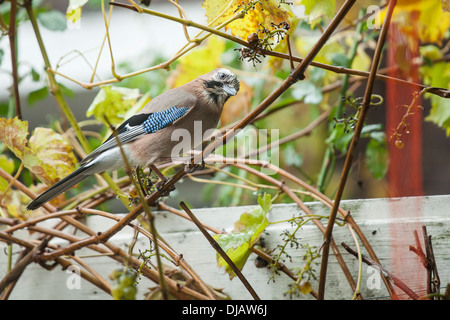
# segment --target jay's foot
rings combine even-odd
[[[188,173],[192,173],[198,170],[203,170],[205,166],[205,163],[203,159],[201,164],[187,164],[185,167],[185,172]]]

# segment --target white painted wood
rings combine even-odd
[[[342,202],[342,207],[350,212],[372,245],[383,265],[415,291],[425,289],[425,271],[414,253],[409,251],[409,245],[415,245],[413,234],[413,230],[418,230],[422,242],[421,226],[425,225],[433,240],[433,247],[443,289],[450,280],[450,235],[449,231],[450,221],[449,205],[450,195],[425,197],[392,199],[347,200]],[[217,267],[216,260],[216,253],[194,224],[170,213],[158,212],[156,222],[157,230],[176,252],[180,253],[205,282],[215,287],[221,288],[233,299],[252,299],[237,277],[230,281],[224,270]],[[81,279],[81,287],[70,290],[67,283],[74,279],[72,274],[57,268],[49,272],[37,265],[31,265],[25,271],[13,292],[11,299],[110,299],[108,295]],[[284,274],[275,277],[275,282],[269,281],[273,272],[265,268],[257,268],[254,263],[256,255],[252,253],[242,272],[262,299],[290,299],[284,294],[292,280]],[[193,211],[200,221],[215,227],[230,231],[241,214],[252,207],[243,207],[198,209]],[[335,257],[331,255],[328,269],[326,299],[351,299],[353,293],[344,277]],[[378,278],[373,270],[363,264],[361,287],[363,298],[384,299],[387,295],[383,282],[377,283]],[[349,268],[356,279],[358,272],[358,261],[339,245],[344,241],[354,249],[355,245],[347,228],[335,226],[333,235]],[[269,225],[263,236],[267,248],[275,248],[280,243],[280,234],[286,229],[293,230],[289,223],[278,223]],[[273,222],[287,219],[302,213],[295,204],[275,204],[269,215],[269,220]],[[301,243],[319,247],[322,243],[322,234],[313,224],[308,223],[297,233]],[[106,278],[119,264],[106,257],[96,257],[85,260]],[[112,222],[100,217],[89,217],[86,223],[91,229],[101,232],[111,226]],[[131,240],[134,233],[130,228],[126,228],[111,239],[125,249]],[[302,267],[304,263],[301,259],[305,250],[288,250],[293,259],[284,263],[291,268]],[[328,215],[331,210],[318,202],[308,204],[314,214]],[[5,275],[5,253],[0,250],[0,278]],[[142,278],[139,288],[140,298],[147,288],[154,285]],[[147,238],[140,237],[136,249],[145,250],[149,245]],[[299,299],[313,299],[309,295],[292,298]],[[313,288],[317,288],[317,281],[312,281]],[[76,254],[81,255],[86,251],[81,250]],[[15,236],[26,236],[16,232]],[[319,264],[315,267],[318,275]]]

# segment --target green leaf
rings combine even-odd
[[[447,136],[450,136],[450,99],[443,98],[433,94],[427,94],[426,96],[430,97],[432,107],[429,114],[426,118],[426,120],[434,123],[445,130]],[[421,69],[424,79],[424,83],[430,86],[435,87],[450,88],[450,63],[446,62],[439,62],[429,66],[425,66]]]
[[[258,240],[262,233],[269,223],[266,217],[272,206],[271,201],[271,197],[269,194],[265,194],[258,197],[259,206],[242,214],[239,220],[235,223],[235,227],[232,233],[226,234],[220,234],[212,236],[218,243],[228,256],[241,271],[243,268],[251,252],[251,248]],[[234,272],[232,270],[219,254],[217,254],[218,265],[225,268],[231,279],[235,276]]]
[[[326,16],[330,19],[334,16],[335,10],[335,0],[300,0],[300,5],[305,5],[305,13],[308,17],[308,22],[311,26],[312,30],[322,19],[322,18]]]
[[[386,174],[388,167],[388,153],[386,147],[386,143],[384,139],[381,143],[378,139],[371,139],[368,144],[366,150],[365,154],[366,158],[365,162],[368,169],[371,173],[376,179],[382,179]]]
[[[48,87],[47,88],[46,86],[39,89],[33,91],[28,94],[27,101],[30,106],[34,104],[36,102],[44,99],[48,96],[49,92]]]
[[[310,81],[305,80],[300,82],[296,85],[292,91],[292,95],[295,99],[302,100],[306,103],[309,104],[318,104],[323,101],[323,97],[321,89]]]
[[[302,155],[298,153],[293,145],[294,144],[287,144],[283,150],[284,160],[286,165],[291,166],[299,167],[303,164],[303,159]]]
[[[40,80],[40,74],[33,68],[32,67],[31,72],[32,79],[35,83],[36,82]]]
[[[343,53],[338,52],[333,54],[332,55],[332,64],[336,66],[348,67],[350,63],[349,58]]]
[[[62,94],[65,96],[72,98],[76,95],[75,94],[73,90],[67,87],[60,83],[58,83],[59,88]]]
[[[335,127],[326,141],[326,143],[331,144],[337,148],[337,149],[343,153],[347,151],[347,147],[352,138],[353,132],[348,132],[346,131],[346,127],[347,127],[345,123],[336,123]]]
[[[37,20],[46,28],[53,31],[64,31],[66,28],[66,19],[64,14],[56,10],[50,10],[52,11],[44,12],[40,13],[37,17]]]
[[[442,58],[442,53],[439,48],[435,45],[424,45],[426,46],[421,46],[419,50],[420,50],[420,55],[424,58],[426,62],[430,62],[434,60],[436,60]]]

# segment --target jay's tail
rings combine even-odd
[[[27,207],[28,210],[34,210],[38,208],[44,204],[77,184],[89,176],[91,174],[84,174],[89,167],[87,166],[82,166],[58,182],[50,188],[40,195],[30,203]]]

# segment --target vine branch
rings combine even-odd
[[[319,300],[324,299],[326,278],[329,250],[329,245],[332,238],[332,232],[336,216],[351,167],[356,149],[371,101],[372,91],[374,83],[376,72],[378,68],[385,39],[390,23],[391,18],[396,4],[396,0],[390,0],[385,20],[381,30],[375,51],[365,92],[363,101],[358,119],[352,139],[350,144],[335,197],[333,207],[329,219],[324,237],[324,243],[322,249],[322,260],[320,272],[318,296]]]

